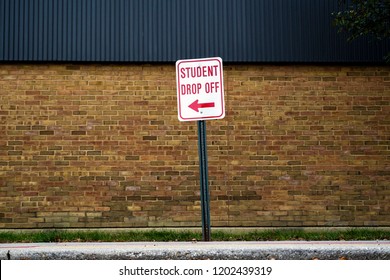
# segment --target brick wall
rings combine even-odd
[[[0,228],[45,228],[201,226],[199,193],[196,122],[178,122],[176,110],[175,71],[174,65],[125,65],[1,64],[0,72]],[[225,65],[224,72],[225,79],[226,119],[207,122],[212,226],[390,226],[390,67],[321,66]]]

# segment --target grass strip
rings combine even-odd
[[[98,231],[77,231],[55,230],[43,230],[38,232],[18,232],[14,231],[0,232],[0,243],[30,243],[53,242],[133,242],[150,241],[162,242],[179,241],[201,241],[202,237],[201,233],[192,231],[177,231],[161,230],[139,231]],[[270,230],[254,231],[238,233],[231,233],[224,231],[212,231],[211,241],[286,241],[291,240],[324,241],[329,240],[333,241],[342,240],[350,241],[355,240],[390,240],[390,231],[370,229],[352,229],[336,231],[314,231],[291,229],[278,229],[276,230]]]

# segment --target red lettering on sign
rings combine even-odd
[[[202,87],[202,84],[200,83],[195,83],[193,84],[182,84],[181,87],[181,93],[182,95],[191,94],[199,94],[200,91]]]
[[[209,66],[205,66],[189,67],[181,68],[180,71],[180,77],[183,78],[191,78],[206,77],[217,76],[218,74],[218,65],[213,65]]]
[[[205,92],[208,93],[218,92],[219,88],[220,87],[219,82],[210,82],[205,84]]]

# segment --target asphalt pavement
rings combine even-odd
[[[390,260],[390,241],[284,241],[262,242],[115,242],[79,243],[75,242],[67,243],[0,243],[0,260],[6,260],[106,260],[202,260],[206,259],[217,260],[307,260],[315,259],[330,260],[346,259],[351,260]]]

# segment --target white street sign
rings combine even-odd
[[[199,120],[222,119],[225,115],[224,93],[223,84],[223,72],[222,59],[218,57],[214,57],[210,58],[179,60],[176,63],[177,100],[178,106],[178,119],[181,121],[194,121]]]

